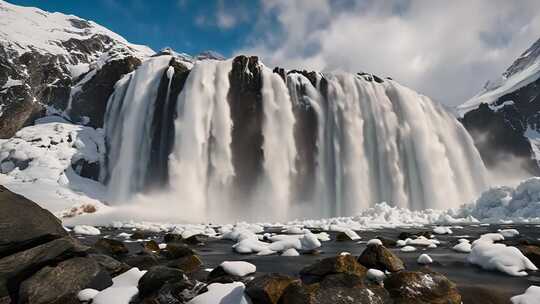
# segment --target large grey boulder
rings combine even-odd
[[[100,268],[97,262],[92,259],[84,257],[78,257],[64,261],[53,267],[47,266],[43,268],[26,280],[20,285],[18,301],[22,304],[28,303],[37,304],[78,304],[77,294],[81,290],[87,288],[102,290],[112,285],[112,280],[108,273]]]
[[[11,254],[67,235],[58,218],[46,210],[24,197],[10,191],[6,188],[0,185],[0,258]]]

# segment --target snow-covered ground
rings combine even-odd
[[[37,125],[23,128],[13,137],[9,139],[0,139],[0,184],[17,193],[22,194],[60,217],[72,214],[84,209],[90,210],[106,208],[103,185],[95,181],[79,176],[72,165],[81,160],[91,163],[100,162],[104,148],[102,130],[61,122],[61,118],[48,118],[38,121]],[[78,209],[71,212],[73,208]]]

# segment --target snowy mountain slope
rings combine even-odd
[[[43,116],[49,106],[62,111],[72,104],[83,103],[88,106],[80,107],[75,110],[85,109],[74,115],[77,120],[82,121],[84,117],[96,127],[100,122],[93,117],[94,112],[102,110],[115,82],[123,75],[131,71],[139,65],[142,59],[155,53],[150,48],[129,43],[119,35],[93,22],[82,19],[75,16],[58,13],[50,13],[36,8],[16,6],[0,0],[0,118],[0,138],[9,138],[22,127],[29,124],[38,117]],[[91,96],[78,95],[84,90],[71,91],[71,87],[78,83],[81,89],[85,83],[106,86],[98,88],[105,93]]]
[[[63,55],[74,64],[88,62],[97,59],[101,52],[85,52],[86,50],[76,49],[77,40],[85,40],[97,35],[107,36],[112,44],[121,44],[141,56],[148,56],[155,52],[146,46],[132,44],[119,35],[91,21],[85,20],[73,15],[66,15],[58,12],[52,13],[37,8],[17,6],[0,0],[0,41],[6,47],[21,54],[34,51],[56,55]]]
[[[517,59],[510,66],[498,79],[494,80],[488,81],[482,91],[461,105],[457,107],[458,114],[462,117],[468,112],[477,108],[482,103],[490,104],[495,102],[501,97],[507,94],[530,84],[540,78],[540,39],[539,39]]]
[[[540,146],[538,134],[540,130],[540,39],[527,50],[495,81],[488,82],[481,92],[463,104],[457,107],[457,111],[463,123],[472,135],[479,150],[486,164],[493,167],[509,161],[514,158],[522,159],[522,167],[528,172],[536,175],[540,173],[538,162],[540,158]]]

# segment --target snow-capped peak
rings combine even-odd
[[[540,38],[517,59],[509,67],[499,78],[487,82],[483,89],[476,95],[461,105],[457,107],[457,114],[462,117],[468,112],[477,108],[482,103],[490,104],[496,101],[501,97],[525,86],[540,78]]]
[[[148,47],[132,44],[119,35],[103,27],[92,21],[85,20],[73,15],[66,15],[58,12],[52,13],[36,8],[19,6],[0,0],[0,44],[19,53],[35,50],[41,52],[57,55],[69,55],[69,52],[63,43],[72,39],[84,40],[98,34],[107,36],[117,43],[123,44],[134,52],[142,56],[150,55],[155,52]]]

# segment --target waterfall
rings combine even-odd
[[[170,157],[171,186],[176,196],[192,207],[192,212],[199,214],[205,214],[219,207],[219,203],[228,201],[230,184],[234,175],[234,169],[232,165],[231,142],[231,136],[232,124],[227,96],[229,88],[229,73],[231,69],[231,61],[220,62],[214,61],[203,61],[196,64],[191,71],[183,91],[179,94],[177,105],[178,117],[175,122],[175,142],[173,151]]]
[[[114,92],[109,99],[104,124],[108,153],[108,160],[103,171],[107,172],[107,176],[101,175],[107,181],[111,201],[122,202],[129,199],[131,193],[143,189],[150,156],[151,142],[151,130],[154,107],[154,103],[158,93],[158,89],[162,75],[167,68],[172,56],[160,56],[146,61],[133,73],[126,75],[116,84]]]
[[[136,71],[119,80],[110,98],[105,119],[105,130],[108,152],[103,168],[102,181],[107,184],[113,201],[125,201],[135,194],[145,191],[145,185],[156,178],[152,175],[165,172],[170,179],[159,191],[170,194],[168,203],[184,207],[194,219],[230,219],[249,218],[253,220],[287,219],[295,217],[352,215],[383,200],[393,205],[415,209],[456,207],[469,201],[486,186],[485,167],[467,132],[455,118],[439,104],[389,79],[382,80],[366,74],[292,72],[279,74],[258,63],[251,67],[233,60],[224,61],[204,60],[195,63],[177,96],[169,96],[175,72],[170,66],[171,56],[160,56],[145,61]],[[152,136],[162,136],[156,151],[169,153],[168,159],[159,170],[151,170]],[[161,86],[166,92],[163,109],[176,112],[157,116],[153,113],[161,81],[168,81]],[[255,178],[248,193],[244,184],[239,183],[239,168],[253,170],[249,174]],[[174,126],[173,131],[154,132],[156,119],[166,119],[162,126]],[[252,149],[241,149],[242,139],[235,135],[250,136],[251,145],[261,145]],[[260,166],[244,165],[242,156],[259,162]],[[175,134],[169,138],[162,134]]]

